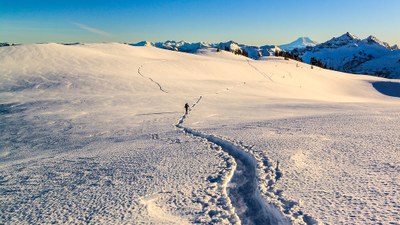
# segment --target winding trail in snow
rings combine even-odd
[[[250,60],[247,59],[247,61],[248,65],[259,73],[267,79],[271,81],[272,82],[274,82],[271,77],[272,76],[269,76],[265,73],[264,72],[259,70],[257,67],[250,63]]]
[[[221,147],[223,151],[227,152],[236,161],[237,165],[233,176],[229,182],[231,187],[225,186],[230,199],[236,213],[240,219],[242,224],[268,225],[283,224],[289,224],[287,218],[274,206],[267,203],[261,195],[259,188],[257,170],[257,161],[253,156],[253,155],[247,152],[241,147],[229,141],[214,135],[207,134],[182,126],[187,116],[188,115],[183,115],[176,125],[177,128],[182,130],[185,134],[202,138]],[[199,104],[203,98],[201,95],[198,100],[192,105],[192,108]]]
[[[169,93],[165,90],[164,90],[160,84],[161,83],[159,83],[151,78],[152,77],[145,76],[141,71],[145,64],[142,64],[142,65],[138,67],[137,73],[144,78],[148,79],[149,80],[158,86],[160,90],[161,91],[165,93]]]

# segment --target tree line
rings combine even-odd
[[[240,49],[230,50],[232,49],[228,46],[225,46],[224,49],[226,51],[234,53],[236,55],[242,55],[246,57],[248,57],[248,52],[244,49]],[[222,49],[218,47],[217,50],[217,52],[220,52],[221,50]]]
[[[284,57],[285,60],[289,60],[290,59],[295,60],[301,62],[303,62],[302,58],[295,52],[294,53],[285,51],[275,51],[274,55],[277,57]],[[246,57],[248,57],[248,52],[244,49],[240,49],[240,48],[233,50],[228,46],[224,46],[223,49],[223,50],[234,53],[236,55],[242,55]],[[320,60],[314,57],[313,56],[310,60],[310,64],[313,66],[318,66],[318,67],[326,69],[327,67],[327,65]],[[221,48],[217,48],[217,52],[221,52]]]

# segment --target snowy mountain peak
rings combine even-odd
[[[376,44],[384,47],[388,49],[391,49],[391,47],[388,43],[384,42],[381,41],[374,36],[370,35],[372,36],[370,36],[363,40],[368,44],[371,45]]]
[[[306,45],[311,45],[309,44],[313,45],[315,45],[318,43],[312,40],[308,37],[301,37],[297,39],[296,42],[305,44]]]
[[[354,35],[349,32],[346,32],[346,33],[339,37],[340,38],[346,38],[351,40],[360,39],[358,37]]]
[[[296,48],[304,48],[309,46],[313,47],[317,45],[318,43],[314,41],[307,37],[299,37],[299,38],[292,42],[288,44],[278,46],[281,48],[285,50],[290,51]]]
[[[152,45],[154,44],[148,41],[142,41],[135,44],[131,44],[134,46],[148,46],[146,47],[150,46],[154,46]]]
[[[338,37],[335,37],[328,41],[317,46],[317,47],[322,48],[336,48],[347,45],[352,44],[356,44],[354,43],[361,40],[356,36],[351,34],[351,33],[348,32]]]
[[[340,42],[350,42],[354,40],[358,40],[360,39],[356,36],[351,34],[351,33],[348,32],[338,37],[334,37],[334,38],[330,40],[332,40]]]
[[[241,48],[239,45],[239,44],[234,41],[231,40],[227,42],[221,42],[218,47],[223,49],[227,47],[227,49],[228,47],[230,51],[234,51]]]
[[[360,39],[350,33],[346,33],[341,36],[335,37],[328,41],[311,48],[299,49],[294,49],[293,52],[304,60],[302,61],[311,63],[311,59],[313,58],[319,61],[328,68],[345,72],[361,74],[367,74],[389,78],[398,78],[400,75],[400,68],[398,64],[400,53],[397,46],[391,46],[387,43],[381,41],[374,36],[370,36],[364,39]]]

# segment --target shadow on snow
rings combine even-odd
[[[399,97],[400,99],[400,83],[394,82],[378,81],[380,82],[373,82],[372,85],[376,90],[382,94],[393,97]]]

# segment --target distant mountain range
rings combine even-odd
[[[325,64],[327,68],[339,71],[358,74],[365,74],[389,78],[400,78],[400,51],[397,45],[391,46],[387,43],[381,41],[374,36],[370,36],[364,39],[360,39],[354,35],[347,33],[339,37],[335,37],[328,41],[317,45],[294,49],[292,53],[299,56],[305,63],[311,63],[311,59],[313,58]]]
[[[250,46],[232,41],[225,42],[215,43],[200,42],[194,43],[183,41],[152,42],[144,41],[130,45],[137,46],[151,46],[171,50],[191,53],[195,53],[201,49],[214,48],[218,48],[224,50],[235,52],[246,52],[249,58],[257,59],[263,56],[271,56],[275,54],[275,52],[290,51],[296,48],[301,48],[310,47],[316,46],[318,43],[314,41],[307,37],[300,37],[295,41],[291,43],[279,46],[275,45],[254,46]]]
[[[138,43],[130,45],[137,46],[151,46],[171,50],[191,53],[195,53],[201,49],[211,48],[215,48],[223,50],[230,51],[235,53],[244,55],[250,58],[257,59],[263,56],[272,56],[277,51],[284,51],[276,45],[266,45],[258,47],[256,46],[250,46],[242,44],[237,43],[233,41],[224,42],[216,43],[211,43],[201,42],[193,43],[182,41],[150,42],[144,41]]]
[[[345,72],[359,74],[364,74],[389,78],[400,78],[400,51],[397,45],[391,46],[387,43],[381,41],[374,36],[370,36],[365,39],[361,39],[349,33],[346,33],[341,36],[332,38],[326,42],[319,44],[307,37],[301,37],[291,43],[278,46],[277,45],[251,46],[237,43],[233,41],[214,43],[209,43],[203,42],[193,43],[182,41],[150,42],[144,41],[131,45],[138,46],[150,46],[177,51],[195,53],[201,49],[216,48],[244,55],[250,58],[257,59],[264,56],[271,56],[278,52],[287,51],[297,56],[305,62],[310,64],[312,58],[319,61],[329,69]]]
[[[311,63],[312,60],[316,60],[327,67],[328,69],[357,74],[364,74],[388,78],[400,79],[400,51],[397,45],[392,46],[385,42],[381,41],[374,36],[370,36],[364,39],[361,39],[347,32],[339,37],[335,37],[323,43],[319,44],[307,37],[301,37],[291,43],[278,46],[276,45],[252,46],[242,44],[232,41],[216,43],[199,42],[194,43],[183,41],[150,42],[144,41],[134,44],[129,44],[135,46],[151,46],[176,51],[191,53],[196,53],[203,49],[213,48],[228,51],[248,57],[256,60],[264,56],[272,56],[276,53],[288,52],[296,56],[307,63]],[[17,45],[13,43],[0,43],[0,47]],[[72,44],[80,44],[78,43],[69,43]]]
[[[18,44],[3,42],[5,43],[0,43],[0,47],[13,46],[18,45]]]

